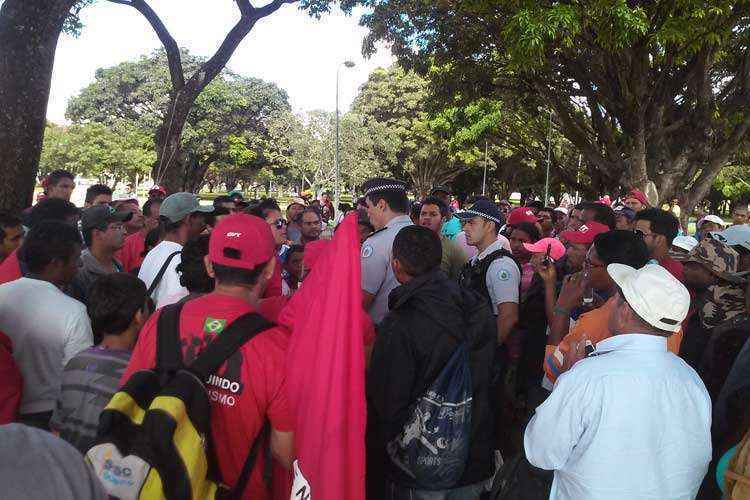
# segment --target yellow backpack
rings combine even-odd
[[[246,314],[233,322],[207,346],[189,366],[184,366],[180,345],[179,320],[182,304],[176,304],[162,309],[157,325],[157,366],[155,370],[142,370],[135,373],[113,397],[100,416],[97,441],[85,455],[110,497],[126,500],[195,499],[240,498],[250,476],[262,436],[258,436],[252,446],[235,488],[230,489],[221,483],[210,445],[210,401],[204,383],[233,354],[244,344],[273,325],[255,313]]]

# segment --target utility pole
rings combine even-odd
[[[336,105],[335,128],[335,183],[334,206],[334,210],[337,210],[340,202],[340,197],[341,193],[340,184],[339,137],[339,79],[341,66],[351,68],[355,66],[354,62],[347,60],[337,66],[336,79]]]

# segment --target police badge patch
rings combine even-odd
[[[373,250],[372,246],[368,245],[364,245],[366,246],[363,246],[361,254],[362,258],[368,258],[372,255],[373,251]]]

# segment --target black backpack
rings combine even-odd
[[[502,466],[495,476],[489,500],[547,500],[550,494],[553,477],[553,472],[537,468],[530,464],[522,453],[508,461]]]

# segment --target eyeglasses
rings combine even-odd
[[[283,219],[280,218],[270,224],[276,227],[276,229],[282,229],[286,224],[287,226],[287,221]]]
[[[641,238],[645,238],[647,236],[651,234],[652,233],[648,233],[648,234],[643,231],[639,229],[634,229],[633,232],[638,236]]]

